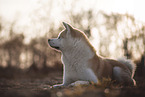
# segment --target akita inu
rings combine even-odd
[[[76,81],[90,81],[96,83],[97,83],[99,79],[100,81],[104,78],[109,78],[118,82],[123,83],[129,85],[134,85],[136,84],[134,79],[133,78],[136,67],[135,66],[130,60],[126,60],[122,59],[117,61],[118,60],[106,59],[101,57],[96,54],[96,50],[94,48],[90,43],[88,39],[85,34],[81,31],[75,28],[68,24],[63,22],[63,24],[65,28],[58,36],[58,38],[50,39],[48,39],[48,42],[51,47],[61,51],[62,55],[61,59],[63,64],[63,83],[59,85],[54,85],[54,87],[61,86],[66,86]]]

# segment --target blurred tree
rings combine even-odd
[[[120,57],[117,55],[124,55],[128,57],[129,58],[136,58],[136,54],[138,54],[140,57],[142,54],[144,49],[142,48],[144,44],[143,43],[144,37],[143,39],[143,31],[142,27],[144,26],[138,27],[138,23],[134,18],[133,16],[126,14],[118,14],[114,13],[110,14],[107,14],[103,12],[99,12],[98,15],[100,19],[100,14],[103,19],[104,19],[101,25],[97,25],[97,27],[99,34],[101,38],[100,39],[100,51],[99,51],[101,55],[106,56],[110,56],[114,55],[114,57]],[[113,44],[116,45],[114,49],[115,50],[111,50],[113,49]],[[122,51],[122,47],[124,51],[123,53]],[[140,37],[141,35],[142,37]],[[135,47],[132,47],[133,46]],[[119,53],[121,54],[118,54]]]
[[[124,51],[124,55],[129,59],[131,58],[131,54],[129,50],[128,49],[128,39],[126,38],[123,42],[124,46],[123,47]]]
[[[17,65],[19,68],[20,63],[19,58],[22,51],[24,47],[23,41],[24,37],[21,33],[20,35],[15,34],[15,37],[14,37],[7,41],[3,44],[2,45],[3,50],[4,48],[4,52],[7,52],[8,56],[7,55],[8,59],[6,59],[7,61],[8,66],[15,65]]]

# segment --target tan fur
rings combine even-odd
[[[71,33],[73,38],[77,38],[82,39],[89,47],[90,45],[90,47],[92,51],[92,52],[96,52],[96,51],[92,45],[90,43],[87,37],[84,33],[84,32],[81,31],[75,28],[71,27],[71,31],[73,31]]]
[[[60,33],[59,37],[61,38],[65,38],[66,36],[66,30],[64,30]]]
[[[110,59],[106,59],[98,56],[97,55],[93,55],[95,56],[89,60],[90,65],[93,70],[100,81],[101,80],[104,78],[109,78],[113,79],[113,73],[112,75],[113,70],[113,66],[114,68],[116,66],[121,68],[125,70],[128,70],[128,68],[123,64],[115,60]]]

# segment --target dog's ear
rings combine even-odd
[[[71,32],[72,28],[73,30],[72,26],[71,26],[68,24],[64,22],[63,23],[64,27],[66,28],[67,32]]]

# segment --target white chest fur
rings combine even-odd
[[[83,56],[79,55],[79,57],[76,56],[75,58],[72,53],[71,55],[66,57],[67,56],[62,56],[62,60],[64,65],[64,69],[63,80],[63,84],[67,85],[73,82],[78,81],[94,81],[92,82],[97,83],[98,80],[97,77],[88,65],[89,65],[88,62],[88,57],[91,57],[88,55],[86,55],[87,57],[84,57],[84,54]]]

